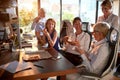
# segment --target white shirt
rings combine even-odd
[[[88,53],[88,57],[91,59],[89,61],[85,54],[82,54],[81,56],[83,59],[83,64],[86,65],[87,70],[94,73],[98,74],[102,74],[101,73],[105,66],[108,60],[109,54],[110,54],[109,50],[109,46],[106,39],[104,39],[100,41],[95,43],[95,47]]]
[[[89,34],[84,32],[84,30],[82,33],[76,36],[76,34],[74,33],[70,35],[72,36],[70,36],[73,42],[74,40],[75,42],[75,38],[78,42],[79,40],[80,46],[80,48],[86,51],[88,51],[89,48],[90,38]],[[67,51],[66,49],[66,51],[71,53],[74,54],[80,55],[81,54],[74,50],[74,48],[76,46],[73,46],[69,44],[67,45],[66,46]]]
[[[35,29],[35,31],[39,31],[41,36],[43,33],[41,32],[44,28],[45,27],[45,23],[46,19],[44,18],[42,18],[42,20],[41,18],[37,24],[34,20],[31,27],[32,30]]]
[[[115,29],[119,30],[118,20],[119,22],[118,17],[118,16],[112,13],[107,17],[109,18],[105,19],[103,15],[98,18],[97,22],[107,22],[110,26],[115,28]]]

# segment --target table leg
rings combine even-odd
[[[62,76],[57,76],[57,80],[66,80],[66,75]]]
[[[47,80],[49,78],[42,78],[44,79],[40,79],[43,80]]]

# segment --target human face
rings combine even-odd
[[[50,20],[49,22],[48,20],[47,27],[49,33],[50,31],[50,34],[53,30],[55,26],[55,23],[54,22]]]
[[[100,36],[101,38],[101,32],[97,31],[99,30],[94,30],[92,33],[96,41],[100,41],[101,40]]]
[[[44,18],[45,16],[45,11],[44,10],[40,10],[38,14],[39,17]]]
[[[78,20],[76,20],[73,25],[76,30],[77,31],[81,30],[82,22],[81,22]]]
[[[110,14],[111,12],[111,8],[107,6],[102,6],[101,9],[102,7],[102,11],[105,16]]]

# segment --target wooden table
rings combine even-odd
[[[44,67],[42,68],[38,68],[40,67],[33,66],[32,69],[30,69],[23,71],[13,74],[11,74],[7,72],[4,72],[2,69],[0,72],[1,77],[4,76],[5,79],[3,80],[7,79],[6,80],[8,79],[6,78],[5,77],[9,77],[9,80],[12,80],[10,79],[15,80],[34,80],[36,79],[47,80],[48,76],[49,77],[57,76],[57,80],[66,80],[66,75],[68,74],[75,73],[77,72],[77,68],[72,64],[65,58],[61,55],[58,53],[60,52],[58,52],[52,48],[51,48],[49,49],[48,50],[48,51],[51,55],[55,57],[59,55],[61,56],[61,59],[57,60],[50,59],[35,61],[37,62],[32,62],[33,64],[35,63],[42,64],[40,65]],[[21,53],[20,55],[20,58],[22,57]],[[20,62],[22,62],[21,59],[20,60]]]

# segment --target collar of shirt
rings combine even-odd
[[[44,18],[42,18],[38,21],[40,22],[44,22],[45,24],[46,19]]]
[[[81,40],[85,34],[85,32],[82,32],[82,33],[76,36],[77,41],[78,40]]]
[[[103,39],[102,40],[95,43],[94,42],[94,47],[95,47],[104,43],[107,42],[107,39],[105,38]]]
[[[112,12],[108,17],[108,18],[105,19],[104,14],[103,17],[104,21],[110,20],[111,16],[113,16]]]

